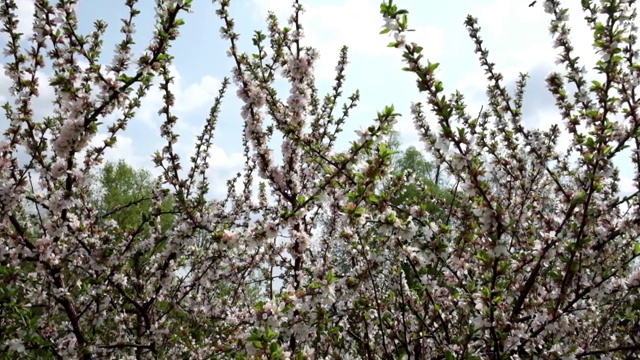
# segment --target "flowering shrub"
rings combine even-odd
[[[632,358],[639,350],[640,270],[632,266],[640,251],[636,238],[640,221],[637,192],[625,197],[618,194],[619,172],[611,159],[631,147],[629,164],[636,169],[635,188],[640,188],[640,141],[636,91],[640,69],[637,60],[634,2],[622,0],[582,1],[601,58],[594,69],[607,80],[589,85],[571,45],[566,11],[557,0],[544,0],[543,7],[551,16],[551,30],[565,73],[552,73],[546,81],[566,124],[543,131],[526,129],[520,120],[526,76],[522,74],[514,97],[507,92],[480,39],[476,19],[465,21],[488,78],[489,109],[475,118],[467,114],[461,93],[446,97],[435,72],[438,64],[422,61],[421,46],[406,41],[408,14],[388,1],[380,6],[386,28],[407,65],[437,122],[428,123],[426,109],[418,102],[410,110],[435,165],[456,183],[453,198],[433,194],[438,190],[415,181],[419,194],[398,205],[394,200],[412,174],[390,174],[392,151],[386,142],[398,114],[386,106],[344,153],[334,150],[337,136],[359,97],[355,92],[339,110],[348,49],[342,49],[332,92],[321,99],[312,74],[318,52],[302,45],[301,5],[296,0],[286,28],[271,13],[267,33],[255,32],[253,55],[241,52],[227,0],[215,0],[234,68],[222,86],[187,168],[176,153],[174,125],[170,45],[179,35],[181,13],[190,10],[191,0],[158,0],[155,35],[141,57],[132,56],[136,1],[126,1],[131,13],[121,30],[124,36],[110,65],[98,63],[106,24],[97,21],[92,34],[77,34],[76,0],[36,1],[30,49],[20,49],[15,1],[5,0],[0,7],[3,29],[7,36],[5,71],[12,81],[13,103],[4,107],[9,126],[0,142],[0,252],[1,348],[11,358],[145,359],[149,358],[396,359]],[[167,144],[153,157],[162,172],[151,195],[152,203],[138,225],[124,228],[93,206],[91,174],[132,118],[156,78],[164,94],[162,135]],[[220,104],[232,80],[243,103],[245,168],[240,190],[232,180],[225,200],[206,200],[208,158]],[[53,69],[49,81],[56,94],[55,110],[46,118],[34,119],[33,107],[46,57]],[[290,83],[290,95],[280,99],[273,86],[278,73]],[[282,159],[276,160],[268,142],[277,131],[282,137]],[[572,146],[564,153],[556,148],[563,129],[572,137]],[[175,226],[166,232],[159,220],[172,213]],[[97,147],[91,141],[100,129],[109,134]],[[17,161],[19,150],[30,156],[26,165]],[[251,187],[255,178],[263,181],[256,195]],[[578,89],[571,100],[565,82]],[[109,114],[117,119],[112,124],[101,124]]]

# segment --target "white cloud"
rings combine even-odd
[[[230,153],[221,147],[215,144],[211,144],[209,151],[209,155],[207,175],[209,181],[210,195],[217,197],[226,195],[227,191],[227,182],[239,172],[243,172],[245,159],[243,152],[234,152]],[[181,163],[184,169],[183,174],[186,175],[192,165],[190,160],[195,154],[195,139],[184,137],[173,147],[181,158]],[[241,182],[236,185],[240,186]]]
[[[477,17],[482,28],[481,35],[489,44],[500,44],[500,46],[490,46],[489,50],[494,54],[498,52],[504,53],[508,66],[518,66],[523,69],[531,68],[543,62],[553,62],[560,50],[552,47],[553,41],[549,29],[553,16],[544,12],[541,1],[533,8],[529,8],[524,2],[505,0],[495,0],[490,2],[479,3],[471,12]],[[573,56],[580,56],[579,63],[589,69],[593,67],[600,56],[594,50],[592,46],[593,40],[593,32],[589,27],[584,19],[586,14],[583,10],[579,1],[561,1],[561,6],[568,9],[569,18],[567,24],[571,30],[570,40],[574,50]],[[640,25],[640,19],[635,19],[636,24]]]
[[[18,7],[17,15],[20,22],[18,26],[18,31],[22,32],[26,38],[32,35],[33,21],[33,17],[35,9],[33,0],[17,0],[16,3]]]
[[[244,166],[245,157],[242,153],[238,152],[227,154],[225,150],[217,146],[212,145],[210,152],[211,157],[209,163],[212,168],[218,170],[227,170],[236,171],[236,172]]]
[[[38,80],[38,88],[39,96],[32,98],[31,105],[34,112],[34,117],[39,120],[44,116],[50,115],[53,108],[52,102],[55,98],[54,89],[49,84],[49,75],[41,71],[37,71],[36,76]],[[3,71],[0,74],[0,101],[3,103],[9,101],[12,106],[14,106],[13,102],[14,98],[10,91],[10,88],[12,84],[12,80]],[[0,125],[0,129],[4,129],[4,124]]]
[[[33,17],[35,8],[33,0],[16,0],[17,9],[16,14],[17,18],[19,21],[17,28],[17,31],[23,34],[22,41],[26,40],[32,33]],[[6,39],[8,35],[4,32],[0,34],[0,38]]]
[[[254,1],[245,3],[246,7],[251,7],[254,11],[254,18],[264,19],[268,11],[272,11],[282,20],[287,19],[290,14],[292,10],[292,1],[288,0],[252,0]],[[306,10],[307,6],[306,3],[303,4]]]
[[[227,193],[227,181],[239,172],[243,172],[245,159],[243,153],[237,152],[229,153],[220,147],[212,144],[210,149],[209,168],[207,172],[210,188],[209,196],[218,197],[224,197]],[[150,153],[145,152],[140,155],[140,147],[136,146],[136,142],[133,137],[124,135],[118,135],[116,145],[105,152],[105,161],[116,162],[122,160],[135,169],[144,169],[149,171],[155,176],[161,175],[161,169],[156,167],[151,160]],[[178,143],[174,145],[174,149],[180,157],[183,168],[179,175],[185,178],[192,165],[190,159],[195,153],[194,141],[182,139]],[[107,137],[107,134],[98,134],[91,142],[91,146],[100,146]],[[242,177],[236,184],[239,190],[242,186]],[[257,189],[257,184],[253,184],[254,193]],[[84,151],[79,155],[84,157]]]
[[[620,186],[620,192],[622,196],[627,196],[632,194],[636,191],[638,190],[634,182],[633,178],[626,176],[621,176],[620,179],[619,188]]]
[[[205,105],[211,106],[216,96],[221,85],[221,82],[210,76],[207,75],[202,77],[199,83],[195,83],[188,86],[182,93],[182,101],[176,104],[177,111],[183,112],[187,112]]]
[[[171,66],[170,71],[174,79],[173,83],[169,87],[175,97],[173,110],[177,116],[183,116],[192,111],[204,106],[210,107],[218,93],[221,83],[218,79],[208,75],[203,76],[198,83],[184,84],[183,78],[178,70],[175,66]],[[143,100],[138,115],[141,121],[150,126],[156,128],[159,120],[157,113],[164,103],[163,98],[163,93],[158,86],[160,79],[158,78],[154,81],[154,85],[149,91]]]
[[[531,27],[537,27],[541,24],[546,24],[548,21],[547,16],[540,8],[530,9],[525,2],[512,1],[508,0],[496,0],[492,1],[479,3],[470,11],[473,16],[477,17],[483,32],[486,36],[491,38],[507,36],[512,33],[510,27],[515,24],[520,28]],[[542,36],[547,34],[543,31]]]
[[[321,57],[316,67],[316,77],[320,79],[333,78],[340,48],[344,45],[349,46],[349,55],[354,56],[365,56],[372,60],[382,57],[400,58],[398,49],[388,48],[387,44],[393,39],[379,33],[382,28],[382,20],[379,11],[379,0],[343,0],[337,3],[330,3],[318,1],[309,1],[303,2],[304,12],[301,19],[304,30],[305,38],[304,42],[318,49]],[[414,39],[425,47],[424,52],[425,56],[431,59],[436,59],[441,56],[444,46],[444,29],[435,26],[424,25],[411,27],[417,31],[407,34],[409,42]],[[256,18],[264,19],[268,10],[273,11],[283,23],[288,19],[292,11],[289,0],[253,0],[256,6]]]
[[[112,162],[116,162],[120,160],[125,160],[127,164],[135,168],[145,168],[149,170],[153,169],[153,165],[150,157],[143,157],[136,154],[136,150],[134,146],[134,141],[131,137],[123,135],[117,135],[116,138],[117,141],[114,147],[108,149],[105,153],[105,160]],[[99,146],[103,145],[103,141],[107,138],[107,134],[103,133],[99,133],[91,141],[91,146]]]

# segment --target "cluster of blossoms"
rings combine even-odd
[[[434,63],[423,63],[420,45],[407,42],[408,15],[389,1],[381,4],[385,33],[391,33],[409,72],[414,73],[435,121],[429,122],[422,102],[410,107],[416,128],[437,169],[436,186],[441,173],[454,186],[444,197],[410,173],[394,174],[388,140],[398,114],[387,106],[344,152],[335,150],[336,141],[360,94],[351,94],[339,110],[347,62],[347,48],[341,50],[332,92],[321,98],[312,74],[319,53],[303,44],[302,5],[296,0],[286,27],[270,13],[267,33],[254,33],[255,54],[242,53],[229,9],[231,0],[214,0],[234,67],[222,86],[195,146],[195,153],[187,170],[174,148],[177,140],[169,46],[179,36],[180,14],[190,10],[192,0],[157,0],[154,38],[137,59],[132,55],[137,1],[126,0],[129,11],[111,63],[103,67],[99,61],[106,24],[98,20],[91,35],[77,33],[77,0],[36,0],[30,49],[22,50],[15,1],[5,0],[0,7],[8,63],[4,64],[14,102],[4,106],[9,125],[0,141],[0,351],[14,358],[63,359],[397,359],[630,359],[640,352],[640,270],[636,266],[640,220],[640,121],[636,91],[639,74],[634,1],[582,1],[587,23],[596,35],[594,45],[601,57],[594,69],[607,80],[587,86],[586,70],[572,50],[568,14],[558,0],[543,1],[562,71],[546,78],[572,142],[568,151],[558,151],[559,125],[544,131],[526,129],[521,121],[526,75],[520,76],[514,96],[509,93],[482,43],[476,18],[468,17],[466,24],[488,78],[489,109],[474,117],[467,113],[461,93],[446,97]],[[94,206],[92,171],[98,167],[156,79],[163,94],[161,135],[167,143],[152,158],[161,173],[150,196],[151,208],[132,229],[108,218],[125,207],[103,211]],[[243,104],[245,172],[229,181],[227,198],[207,201],[209,155],[222,99],[232,81]],[[51,115],[39,120],[32,111],[47,57],[53,72],[48,80],[57,98]],[[636,170],[634,194],[619,195],[619,171],[612,160],[630,146],[629,164]],[[273,85],[279,75],[291,86],[287,97],[280,100]],[[269,145],[276,131],[282,137],[281,160]],[[394,201],[412,182],[420,196]],[[90,145],[98,131],[108,132],[102,144]],[[160,226],[164,215],[174,216],[171,228]],[[565,81],[578,89],[570,101]],[[24,151],[30,159],[25,164],[17,159]]]

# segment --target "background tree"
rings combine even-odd
[[[389,136],[386,142],[389,150],[396,153],[392,156],[391,170],[386,180],[382,181],[382,185],[376,195],[380,197],[387,197],[388,201],[381,200],[379,204],[383,207],[391,207],[399,212],[399,216],[406,220],[409,211],[412,207],[419,206],[422,210],[435,218],[445,222],[448,215],[453,208],[460,205],[455,197],[457,188],[455,184],[449,183],[444,172],[434,167],[432,163],[428,161],[423,152],[412,145],[402,151],[399,133],[395,130]],[[352,267],[349,257],[353,255],[352,248],[336,249],[335,254],[340,260],[338,262],[342,264],[338,269],[342,274]],[[421,274],[416,274],[406,262],[403,266],[410,288],[415,287]],[[421,248],[428,244],[412,244]]]
[[[115,162],[106,162],[102,168],[90,176],[96,181],[89,198],[93,211],[97,211],[101,222],[115,221],[119,236],[129,242],[148,239],[151,234],[152,227],[159,227],[159,234],[167,234],[176,225],[175,200],[170,195],[154,210],[153,199],[157,184],[151,173],[144,169],[135,169],[123,160]],[[28,303],[19,282],[33,268],[28,264],[20,271],[4,265],[5,259],[0,264],[0,344],[11,344],[13,332],[18,328],[8,325],[17,322],[22,323],[22,329],[26,328],[30,329],[22,340],[26,351],[24,355],[31,359],[56,359],[55,353],[50,351],[51,343],[48,339],[46,321],[42,322],[42,312],[39,306],[23,306]],[[203,340],[206,333],[201,331],[201,318],[197,322],[182,309],[170,309],[167,303],[160,302],[157,306],[165,309],[170,317],[183,324],[183,330],[195,338]],[[148,265],[148,254],[140,252],[131,257],[128,265],[138,276],[142,276],[144,267]],[[193,235],[197,238],[196,243],[204,247],[214,239],[206,232],[198,232]],[[231,285],[220,284],[217,296],[222,299],[228,297],[235,288]],[[251,285],[244,291],[257,300],[260,294],[258,285]],[[0,353],[0,359],[13,359],[15,353]],[[157,253],[164,248],[164,242],[158,242],[155,249],[151,253]],[[188,274],[190,266],[186,265],[178,271],[184,275]],[[33,217],[42,216],[46,218],[46,212],[31,215]],[[217,266],[224,267],[222,260]]]
[[[157,184],[149,171],[142,169],[135,169],[123,160],[116,162],[107,162],[97,175],[97,189],[94,199],[97,209],[102,213],[105,220],[114,220],[122,232],[130,236],[145,239],[151,235],[150,226],[160,226],[160,234],[165,234],[177,225],[174,207],[175,201],[171,195],[162,203],[159,213],[153,214],[152,206],[153,192]],[[188,334],[199,341],[205,341],[208,334],[203,328],[202,323],[207,321],[201,318],[194,318],[182,308],[172,308],[168,302],[161,302],[157,305],[164,309],[169,317],[182,324],[182,331]],[[199,296],[216,296],[222,301],[230,296],[237,287],[232,284],[221,282],[217,286],[217,293],[201,294]],[[192,234],[198,246],[205,248],[215,241],[214,237],[206,231],[197,231]],[[255,302],[262,296],[261,289],[257,283],[246,286],[242,291]],[[148,260],[144,253],[137,253],[132,258],[131,266],[138,269],[136,273],[143,275],[142,269]],[[177,271],[183,276],[190,276],[190,265],[188,261]],[[221,268],[226,267],[224,259],[220,259],[214,266]],[[164,248],[164,243],[159,243],[159,248],[151,253],[156,253]],[[208,326],[216,326],[213,321]]]
[[[92,196],[92,201],[105,220],[114,220],[122,231],[141,232],[145,236],[149,235],[149,227],[156,224],[149,221],[152,202],[152,197],[155,186],[155,181],[150,172],[144,169],[135,169],[122,160],[116,162],[106,162],[104,166],[96,175],[97,185],[96,192]],[[160,215],[159,225],[162,232],[169,230],[175,220],[173,211],[174,200],[169,196],[163,203],[161,208],[165,213]]]
[[[142,169],[136,170],[122,160],[116,162],[106,162],[103,168],[91,175],[95,180],[94,190],[90,195],[90,200],[95,211],[99,212],[101,221],[115,221],[121,236],[128,237],[132,241],[139,237],[149,237],[150,227],[155,226],[154,219],[160,219],[158,224],[164,233],[172,228],[175,218],[173,211],[173,199],[169,196],[160,207],[161,214],[155,216],[151,214],[155,182],[150,172]],[[25,298],[20,282],[32,269],[32,264],[27,264],[20,270],[5,266],[0,261],[0,344],[7,344],[13,340],[8,335],[16,328],[8,325],[17,321],[30,330],[26,332],[23,341],[27,351],[25,356],[35,359],[55,359],[54,353],[49,350],[51,344],[48,340],[46,320],[42,321],[42,312],[40,306],[23,306],[29,302]],[[27,214],[31,217],[45,222],[48,216],[46,209],[35,209],[36,213]],[[138,267],[146,266],[141,253],[131,259],[131,266]],[[3,353],[0,357],[7,356],[12,359],[14,355]]]

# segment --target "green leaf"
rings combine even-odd
[[[455,359],[453,354],[452,351],[448,350],[446,350],[445,353],[445,359],[448,360],[453,360]]]
[[[335,276],[334,272],[333,270],[329,270],[327,274],[327,280],[329,283],[333,283],[338,279]]]
[[[549,271],[549,276],[550,276],[552,280],[557,281],[561,281],[563,278],[564,277],[557,272],[553,270],[551,271]]]

